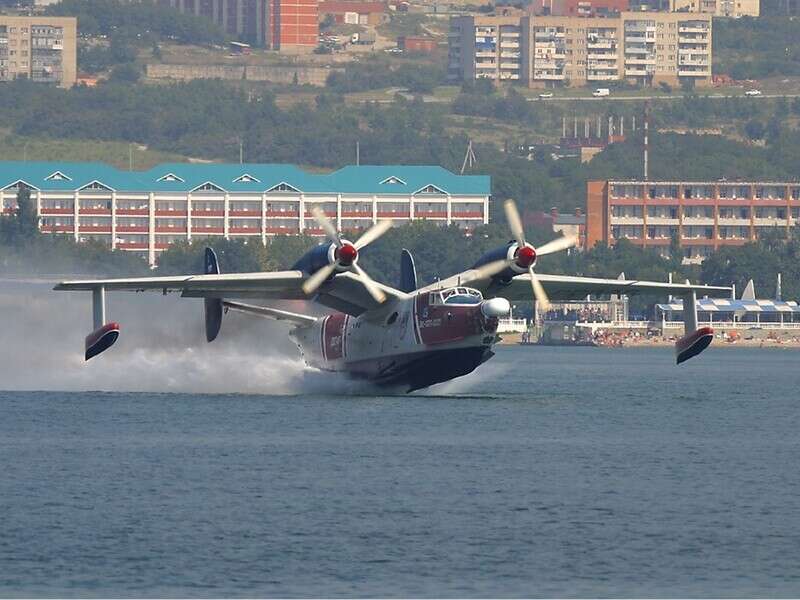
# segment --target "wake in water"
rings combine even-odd
[[[342,376],[318,371],[305,365],[296,347],[288,337],[289,325],[233,313],[225,315],[220,337],[209,345],[204,338],[202,301],[154,294],[108,294],[108,319],[122,323],[122,333],[116,345],[102,355],[87,362],[83,358],[84,338],[91,329],[91,304],[89,294],[70,294],[54,292],[48,284],[4,284],[0,285],[0,340],[4,349],[0,367],[0,388],[8,390],[121,391],[211,393],[286,394],[326,393],[347,394],[364,387]]]
[[[4,350],[0,366],[0,390],[101,391],[203,393],[234,393],[280,395],[318,394],[328,396],[405,396],[405,389],[379,387],[364,381],[354,380],[341,373],[324,372],[306,366],[295,345],[288,336],[291,325],[233,312],[225,314],[219,338],[209,345],[204,338],[203,306],[201,300],[180,298],[176,295],[109,293],[107,297],[108,320],[122,323],[121,337],[112,349],[86,363],[84,359],[84,338],[92,328],[90,294],[72,294],[52,291],[52,283],[18,283],[0,282],[0,341]],[[468,394],[484,381],[501,377],[509,369],[489,362],[470,375],[420,391],[415,395],[458,396]]]

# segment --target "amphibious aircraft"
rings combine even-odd
[[[550,298],[573,299],[592,294],[669,294],[683,297],[685,334],[676,344],[677,364],[699,354],[713,341],[713,330],[709,327],[698,328],[695,302],[698,294],[729,293],[729,288],[620,279],[607,279],[541,274],[533,270],[539,257],[573,247],[578,240],[568,237],[557,238],[537,248],[526,240],[520,216],[512,200],[503,205],[513,239],[505,245],[483,255],[470,269],[430,285],[418,287],[412,254],[404,250],[401,257],[401,280],[397,289],[375,281],[357,264],[361,251],[391,228],[391,221],[379,221],[354,242],[342,238],[333,223],[318,209],[312,212],[329,240],[309,250],[289,271],[221,274],[216,254],[210,247],[205,250],[205,274],[60,282],[54,289],[92,291],[94,331],[85,338],[86,361],[110,348],[120,336],[120,324],[106,321],[105,291],[155,291],[180,293],[183,298],[204,298],[206,339],[211,343],[219,334],[224,312],[232,310],[291,323],[290,333],[308,365],[321,369],[345,372],[351,376],[412,391],[467,374],[494,355],[492,348],[497,341],[498,320],[510,313],[510,302],[534,298],[540,310],[548,310]],[[331,310],[324,317],[315,317],[251,302],[274,300],[311,300]]]

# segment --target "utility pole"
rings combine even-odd
[[[129,142],[129,171],[133,171],[133,144]]]
[[[239,163],[243,165],[243,140],[240,136],[239,141]]]
[[[360,166],[360,140],[356,140],[356,166]]]
[[[472,144],[472,140],[470,138],[468,145],[465,156],[460,173],[462,176],[467,168],[472,169],[476,161],[476,157],[473,150]]]

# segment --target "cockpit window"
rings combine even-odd
[[[482,300],[482,294],[477,290],[471,288],[461,287],[446,289],[440,293],[444,303],[450,305],[472,305],[479,304]]]

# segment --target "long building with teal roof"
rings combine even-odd
[[[311,208],[319,205],[343,232],[365,229],[381,218],[402,222],[424,218],[445,225],[456,225],[468,231],[488,222],[490,186],[489,176],[457,175],[439,166],[350,166],[328,173],[311,173],[293,165],[266,164],[172,163],[158,165],[146,171],[126,171],[101,163],[36,162],[0,161],[0,196],[4,213],[16,210],[16,196],[21,186],[29,188],[36,203],[42,231],[75,236],[75,240],[98,240],[113,248],[142,253],[154,265],[158,253],[176,240],[198,241],[216,237],[266,239],[273,234],[322,234],[311,217]]]

